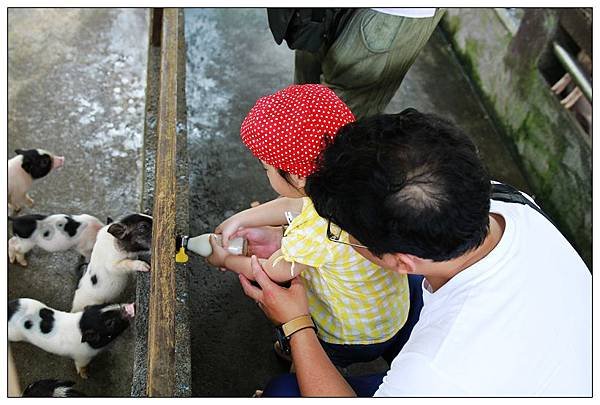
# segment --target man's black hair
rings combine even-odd
[[[433,114],[423,114],[412,108],[393,115],[377,115],[341,127],[332,144],[319,155],[318,170],[307,178],[306,191],[320,216],[329,219],[353,236],[378,257],[385,253],[405,253],[436,261],[443,261],[455,258],[481,245],[488,232],[491,183],[489,176],[478,155],[476,147],[466,134],[453,124]]]

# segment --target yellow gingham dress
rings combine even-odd
[[[336,344],[371,344],[385,342],[395,335],[406,322],[409,308],[409,290],[406,276],[377,266],[363,257],[350,246],[330,241],[326,236],[327,221],[318,215],[311,200],[303,197],[303,210],[291,223],[282,238],[281,250],[283,259],[291,263],[297,262],[311,267],[300,273],[307,289],[308,301],[311,315],[318,329],[319,336],[323,341]],[[347,234],[343,231],[343,240],[347,242]]]

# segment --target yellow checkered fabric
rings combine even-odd
[[[392,271],[381,268],[358,254],[351,246],[330,241],[326,236],[327,221],[319,216],[309,198],[304,198],[302,213],[294,219],[286,231],[282,240],[281,251],[284,259],[291,263],[301,263],[310,267],[301,273],[306,287],[311,315],[318,329],[319,337],[328,343],[341,344],[371,344],[385,342],[395,335],[406,322],[409,306],[409,291],[407,277]],[[347,241],[347,234],[343,232],[342,240]]]

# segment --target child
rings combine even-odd
[[[235,214],[217,227],[215,232],[222,234],[224,244],[242,228],[288,224],[285,214],[300,213],[290,223],[281,241],[281,248],[267,260],[262,260],[263,267],[271,279],[277,282],[286,282],[299,275],[306,285],[311,315],[316,326],[321,343],[333,362],[341,368],[354,363],[374,360],[393,344],[394,338],[406,321],[409,307],[409,290],[406,276],[380,268],[357,253],[348,242],[348,235],[340,232],[336,226],[318,215],[311,201],[304,192],[306,179],[316,168],[316,158],[340,127],[355,120],[348,107],[329,89],[320,85],[294,85],[259,99],[241,125],[241,140],[261,162],[271,185],[282,197]],[[212,241],[213,253],[208,260],[212,265],[228,269],[252,279],[250,257],[232,255]]]

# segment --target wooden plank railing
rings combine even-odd
[[[161,36],[161,60],[157,126],[158,130],[153,216],[153,240],[151,256],[151,280],[148,322],[148,350],[147,395],[153,397],[171,397],[175,391],[175,314],[176,298],[175,245],[176,199],[177,99],[178,54],[179,40],[178,36],[179,18],[178,9],[161,9],[162,16],[158,17],[158,11],[153,14],[153,27],[157,28],[158,18],[162,17]],[[155,28],[153,32],[159,31]]]

